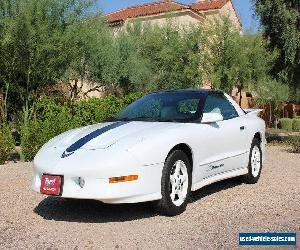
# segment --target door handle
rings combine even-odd
[[[245,126],[241,126],[240,128],[241,132],[243,130],[245,130]]]

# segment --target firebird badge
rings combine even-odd
[[[219,164],[221,165],[211,165],[209,166],[207,171],[211,171],[216,169],[224,167],[224,164]]]

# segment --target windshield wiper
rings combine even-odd
[[[131,118],[127,117],[123,117],[119,118],[113,117],[108,118],[107,121],[158,121],[158,119],[150,117],[146,117],[142,116],[140,117],[135,117]]]
[[[155,122],[159,120],[157,118],[142,116],[139,117],[136,117],[131,119],[131,120],[136,121],[151,121]]]
[[[105,120],[107,122],[122,121],[130,121],[131,119],[127,117],[118,118],[114,117],[110,117]]]
[[[174,119],[159,119],[158,122],[180,122],[178,120]]]

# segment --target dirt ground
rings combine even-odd
[[[128,205],[108,205],[95,201],[70,201],[59,198],[48,197],[35,193],[31,190],[32,164],[28,163],[9,164],[0,167],[0,248],[27,249],[254,249],[245,247],[238,247],[238,232],[297,232],[297,247],[287,247],[286,249],[300,249],[300,154],[289,153],[287,149],[279,147],[268,147],[267,157],[259,183],[255,185],[248,185],[243,183],[240,178],[227,180],[211,185],[193,193],[186,212],[179,216],[171,218],[159,216],[152,211],[148,203]],[[283,249],[283,247],[266,247],[265,249]]]

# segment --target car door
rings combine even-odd
[[[222,114],[224,120],[215,123],[207,124],[200,124],[201,128],[199,132],[202,134],[201,142],[202,146],[199,149],[199,173],[200,175],[198,181],[204,178],[207,178],[243,167],[245,167],[246,161],[245,163],[247,149],[246,148],[246,132],[245,134],[246,127],[244,123],[244,117],[239,115],[235,108],[222,92],[214,92],[209,93],[204,106],[203,113],[218,113]]]

